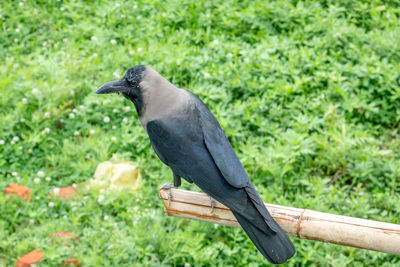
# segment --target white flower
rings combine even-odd
[[[219,43],[219,41],[217,39],[213,41],[213,43],[214,45],[218,45]]]
[[[72,111],[74,113],[78,113],[78,110],[74,108]]]
[[[85,106],[84,105],[80,105],[79,108],[80,110],[84,110],[85,108]]]
[[[53,202],[49,202],[48,205],[50,207],[54,207],[54,203]]]
[[[41,198],[39,196],[35,196],[35,199],[38,200]]]
[[[51,181],[51,177],[47,177],[44,179],[48,182]]]
[[[113,127],[112,125],[112,129],[116,129],[116,128],[115,124]]]
[[[136,50],[139,52],[143,51],[142,50],[142,48],[140,47]]]
[[[231,58],[233,55],[234,54],[228,53],[227,56],[229,58]]]
[[[109,218],[109,216],[105,215],[104,218],[104,220],[108,220]]]
[[[39,170],[37,174],[39,177],[44,177],[45,173],[43,172],[45,171]]]
[[[116,3],[115,6],[118,7],[120,6],[120,3]]]
[[[15,37],[14,42],[17,43],[18,41],[17,37],[16,39]]]
[[[32,226],[34,224],[34,220],[32,219],[30,219],[29,222]]]
[[[50,118],[50,112],[45,112],[44,115],[45,118]]]
[[[85,156],[86,159],[90,159],[91,155],[90,153],[87,153]]]
[[[14,136],[12,140],[14,143],[19,141],[21,139],[17,136]]]
[[[99,195],[98,200],[98,202],[102,202],[104,199],[104,195]]]
[[[114,142],[117,140],[116,137],[112,136],[114,137],[111,137],[111,140]]]
[[[73,183],[75,184],[72,184],[73,189],[74,188],[77,188],[77,184]]]
[[[113,39],[109,41],[111,42],[110,43],[113,45],[114,45],[118,42],[114,39]]]
[[[58,195],[60,190],[60,189],[56,187],[56,188],[53,189],[53,193],[56,195]]]
[[[131,107],[129,106],[125,106],[124,108],[124,112],[129,112],[131,109]]]
[[[65,214],[63,217],[63,219],[67,219],[68,218]]]
[[[39,92],[40,91],[36,88],[33,88],[32,91],[33,94],[38,94]]]
[[[95,132],[94,128],[93,130],[92,128],[90,131],[90,135],[91,133],[93,135]]]
[[[50,132],[50,128],[45,128],[42,133],[45,134]]]
[[[23,118],[20,119],[21,122],[25,122],[25,119]]]
[[[21,1],[19,4],[20,7],[23,7],[24,5],[23,1],[22,3]]]
[[[20,29],[18,28],[14,30],[16,31],[14,32],[19,33],[20,31]]]
[[[21,150],[24,148],[21,146],[19,146],[18,149]]]
[[[75,131],[74,134],[75,136],[79,136],[80,134],[80,132],[79,131]]]
[[[117,79],[120,77],[119,72],[117,70],[113,72],[113,76]]]
[[[107,116],[105,117],[104,117],[103,121],[106,123],[110,122],[110,118]]]
[[[65,11],[65,7],[61,7],[60,10],[60,11],[64,12],[62,11]]]
[[[209,73],[205,72],[204,73],[204,77],[207,78],[211,77]]]
[[[34,181],[35,184],[39,184],[40,182],[40,178],[35,178]]]
[[[184,267],[190,267],[191,266],[190,263],[186,263],[185,262]]]
[[[69,116],[70,119],[74,119],[75,118],[75,114],[74,113],[70,113]]]
[[[96,36],[92,36],[91,39],[93,41],[97,41],[97,37]]]
[[[138,9],[136,8],[139,6],[135,5],[133,7],[134,9]]]
[[[122,122],[126,124],[127,122],[128,124],[128,118],[124,117],[122,121]]]
[[[118,109],[114,108],[113,111],[114,113],[118,113]]]
[[[17,175],[18,177],[18,173],[16,172],[12,172],[12,174],[11,172],[12,176],[16,177]]]
[[[0,145],[4,145],[5,144],[5,140],[0,139]]]
[[[93,57],[97,57],[98,55],[99,54],[95,53],[94,52]]]
[[[23,104],[27,104],[28,102],[26,98],[23,98],[22,101]]]
[[[66,45],[68,43],[68,39],[66,38],[64,38],[63,41]]]
[[[33,12],[36,16],[38,14],[38,10],[36,9],[35,8]]]

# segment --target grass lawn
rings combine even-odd
[[[400,224],[400,6],[398,1],[361,0],[319,1],[194,1],[22,1],[2,0],[0,11],[0,190],[15,182],[33,190],[30,203],[0,193],[0,266],[14,266],[18,257],[36,248],[44,252],[44,257],[38,266],[58,266],[66,258],[77,258],[83,266],[262,266],[269,265],[242,230],[165,216],[158,192],[159,185],[172,181],[172,173],[156,156],[131,104],[119,96],[99,96],[94,93],[99,85],[121,77],[128,68],[140,64],[150,65],[176,85],[198,94],[217,117],[258,191],[265,202]],[[69,202],[47,194],[52,189],[82,182],[90,178],[99,162],[110,159],[114,153],[121,158],[137,162],[143,174],[143,185],[137,194],[126,191],[115,193],[92,191]],[[362,266],[400,266],[400,256],[292,238],[298,251],[286,266]],[[79,239],[69,246],[56,243],[49,237],[53,232],[75,232]],[[184,182],[183,189],[199,190]]]

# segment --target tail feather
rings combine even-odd
[[[294,246],[289,238],[275,221],[277,232],[268,234],[261,230],[257,227],[245,217],[234,211],[233,213],[242,227],[245,231],[256,247],[262,254],[262,255],[272,263],[276,264],[280,264],[285,262],[295,254],[295,250]],[[263,221],[262,217],[260,215],[260,221]]]

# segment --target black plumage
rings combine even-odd
[[[170,167],[175,177],[182,177],[189,182],[193,182],[213,198],[230,208],[240,224],[260,252],[272,263],[283,263],[294,255],[295,249],[287,235],[273,219],[267,210],[225,135],[218,122],[206,105],[196,96],[188,91],[176,88],[150,68],[146,66],[139,78],[135,76],[137,80],[129,83],[137,84],[128,88],[115,90],[122,91],[125,97],[132,100],[130,96],[139,95],[141,104],[137,106],[137,99],[133,101],[138,111],[139,117],[149,136],[152,145],[160,160]],[[109,86],[99,88],[98,93],[110,93]],[[139,71],[133,67],[122,80],[131,77],[131,73]]]

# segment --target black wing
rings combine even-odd
[[[203,103],[198,99],[196,105],[199,110],[201,126],[205,143],[210,154],[211,154],[214,161],[228,183],[237,188],[242,188],[247,186],[250,180],[242,165],[232,147],[215,117]]]
[[[278,231],[276,224],[266,209],[264,204],[250,180],[241,163],[233,149],[230,143],[227,139],[221,127],[215,117],[203,102],[196,97],[196,105],[199,110],[201,124],[206,146],[214,161],[228,183],[237,188],[244,188],[249,197],[268,225],[274,232]]]

